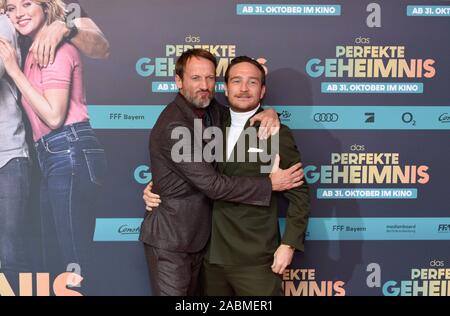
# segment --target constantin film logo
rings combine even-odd
[[[138,226],[134,227],[127,224],[124,224],[119,227],[117,231],[119,235],[139,235],[140,233],[140,227]]]

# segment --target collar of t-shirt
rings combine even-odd
[[[231,121],[231,125],[228,132],[227,139],[227,160],[229,159],[234,148],[248,120],[257,112],[260,107],[260,105],[252,111],[244,112],[235,112],[230,108]]]

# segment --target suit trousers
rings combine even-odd
[[[273,273],[269,264],[254,266],[239,266],[212,264],[205,260],[204,264],[205,282],[205,295],[210,296],[282,296],[282,285],[281,276]]]
[[[203,262],[205,253],[205,249],[196,253],[186,253],[169,251],[144,244],[152,292],[153,296],[199,296],[203,294]]]

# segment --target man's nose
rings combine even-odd
[[[244,91],[248,91],[248,83],[244,81],[243,81],[240,86],[240,90],[246,92]]]
[[[200,87],[203,90],[208,90],[209,86],[208,85],[208,81],[206,77],[205,79],[201,80]]]

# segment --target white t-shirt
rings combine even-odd
[[[258,110],[260,106],[256,107],[258,108],[248,112],[235,112],[230,107],[231,121],[231,125],[228,131],[227,140],[227,160],[229,160],[232,152],[247,122]]]

